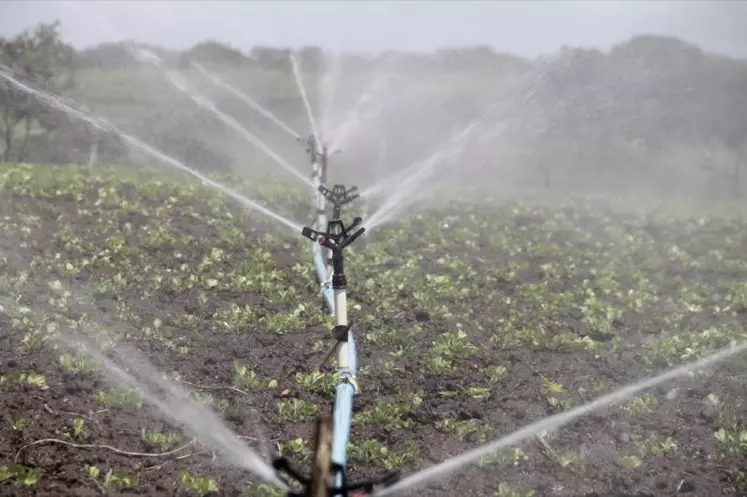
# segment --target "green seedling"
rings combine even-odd
[[[137,390],[131,389],[125,390],[112,390],[107,392],[99,391],[94,394],[94,399],[98,402],[108,407],[121,406],[129,406],[139,408],[141,408],[143,404],[143,399],[141,395]]]
[[[399,404],[393,404],[377,399],[373,407],[357,414],[354,419],[360,423],[376,424],[399,429],[412,427],[415,423],[405,416],[411,411],[409,405]]]
[[[301,399],[292,399],[286,402],[282,402],[277,405],[277,409],[278,417],[281,422],[296,423],[302,422],[307,420],[318,412],[318,407],[314,404],[305,401]]]
[[[162,452],[166,452],[176,447],[181,442],[181,437],[178,433],[170,432],[165,433],[160,431],[143,429],[141,431],[141,438],[149,445],[158,448]]]
[[[256,389],[260,388],[271,389],[278,387],[278,382],[273,379],[261,379],[256,372],[237,362],[234,365],[234,383],[237,388],[244,389]]]
[[[86,465],[85,470],[89,478],[101,489],[103,493],[133,489],[137,484],[137,479],[125,471],[120,471],[116,472],[110,469],[101,477],[101,470],[96,466]]]
[[[218,493],[220,488],[216,480],[210,477],[194,475],[186,472],[181,472],[178,477],[178,482],[181,488],[190,495],[194,495],[198,497],[203,497]]]
[[[38,484],[40,479],[41,471],[39,468],[31,468],[17,463],[13,463],[8,465],[0,465],[0,484],[8,482],[13,482],[21,488],[29,488]]]
[[[510,486],[504,483],[500,483],[497,488],[493,495],[495,497],[534,497],[535,493],[532,489],[524,488],[519,488]]]
[[[490,434],[490,429],[476,420],[445,420],[438,423],[438,427],[446,432],[456,436],[459,440],[477,442],[482,442],[486,440]]]

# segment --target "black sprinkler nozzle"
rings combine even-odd
[[[302,236],[308,238],[312,241],[316,241],[320,233],[308,227],[303,227],[302,230]]]
[[[365,232],[365,228],[361,228],[348,237],[342,245],[341,248],[343,248],[351,244]]]
[[[308,227],[303,227],[301,232],[303,236],[316,243],[332,251],[334,260],[335,255],[341,256],[343,249],[352,243],[365,232],[365,228],[362,227],[351,233],[354,230],[362,223],[362,217],[356,217],[350,226],[345,227],[342,221],[338,219],[333,219],[328,221],[326,232],[321,232]]]

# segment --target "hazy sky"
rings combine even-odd
[[[226,42],[245,51],[256,45],[288,46],[317,45],[330,49],[344,48],[359,51],[378,51],[384,49],[428,51],[445,46],[487,44],[499,50],[528,56],[556,51],[561,45],[593,46],[605,49],[638,34],[672,35],[697,44],[704,49],[747,58],[747,1],[670,2],[662,1],[516,1],[358,1],[354,0],[322,1],[172,1],[145,0],[128,2],[0,0],[0,36],[13,35],[40,21],[62,20],[64,38],[78,48],[106,41],[132,39],[173,48],[184,48],[209,38]]]

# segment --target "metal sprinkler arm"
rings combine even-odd
[[[338,219],[328,221],[327,232],[321,232],[305,226],[302,231],[302,235],[330,250],[333,273],[332,276],[332,286],[338,295],[346,290],[346,279],[344,269],[344,264],[343,249],[349,245],[364,233],[365,227],[357,228],[363,220],[358,216],[350,226],[345,227],[342,221]],[[346,313],[345,309],[339,309],[335,308],[335,312],[338,317],[342,313]],[[338,322],[337,324],[347,324]]]
[[[358,198],[360,195],[356,193],[357,187],[353,186],[348,190],[346,190],[344,185],[336,184],[331,191],[323,185],[318,186],[319,192],[331,203],[333,204],[333,219],[339,220],[341,216],[341,207],[349,203]]]
[[[351,225],[345,227],[343,222],[338,219],[329,220],[326,232],[321,232],[308,227],[302,228],[302,235],[309,239],[330,250],[333,254],[333,260],[336,254],[342,263],[342,250],[349,245],[364,233],[365,228],[359,228],[351,234],[362,222],[362,218],[356,217]]]

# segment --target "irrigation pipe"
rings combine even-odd
[[[328,220],[326,208],[326,198],[319,189],[327,182],[327,154],[326,147],[323,147],[321,153],[317,150],[321,147],[317,143],[313,134],[307,141],[307,153],[311,155],[312,175],[311,181],[315,191],[311,200],[315,208],[314,222],[312,226],[314,230],[321,232],[326,230]],[[329,262],[329,251],[317,243],[312,243],[312,262],[316,271],[317,279],[322,288],[321,293],[329,315],[335,315],[335,305],[334,292],[332,286],[332,268]]]
[[[343,250],[364,233],[365,229],[361,227],[362,220],[359,216],[347,227],[341,219],[342,207],[359,197],[356,186],[346,190],[345,185],[335,185],[331,190],[325,186],[327,178],[327,147],[321,146],[313,135],[307,141],[312,167],[312,181],[318,189],[313,199],[316,210],[312,227],[304,227],[300,233],[314,244],[313,261],[321,287],[327,309],[333,317],[335,324],[332,330],[334,345],[325,360],[335,353],[338,379],[332,409],[332,416],[321,416],[316,420],[311,473],[309,477],[304,476],[294,470],[287,459],[280,457],[272,462],[276,470],[295,480],[304,487],[304,492],[288,493],[289,497],[348,497],[353,490],[359,489],[369,493],[378,485],[391,481],[391,476],[380,480],[349,485],[346,478],[348,459],[347,447],[349,442],[353,411],[353,398],[360,391],[356,380],[357,356],[355,339],[347,313],[347,283],[345,274]],[[329,218],[326,209],[328,203],[332,204],[333,212]]]

